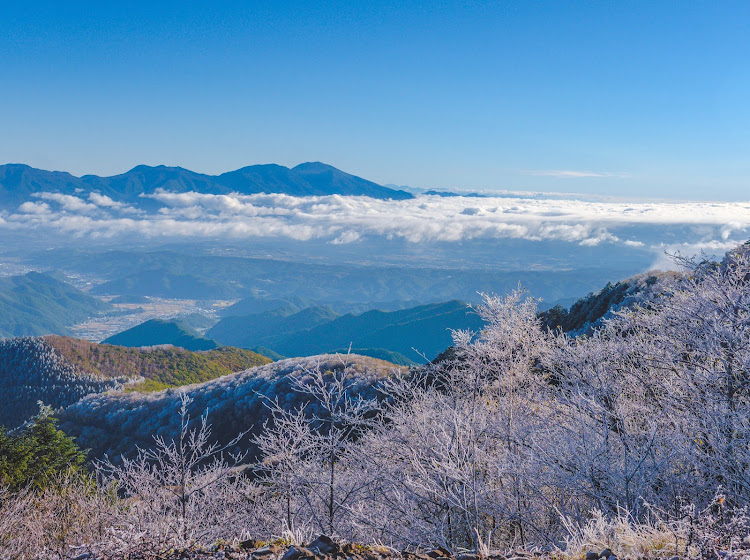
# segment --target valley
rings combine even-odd
[[[74,336],[95,342],[99,342],[111,336],[152,319],[182,317],[195,315],[205,319],[207,325],[218,321],[218,312],[234,304],[236,300],[217,300],[171,299],[155,297],[143,298],[143,301],[136,303],[124,303],[118,300],[118,296],[99,296],[97,299],[110,304],[115,312],[92,318],[70,326],[69,330]],[[207,331],[207,327],[197,326],[198,330]]]

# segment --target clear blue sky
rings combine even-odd
[[[51,5],[20,2],[0,7],[0,160],[80,173],[116,174],[141,163],[177,165],[212,174],[256,163],[296,164],[303,161],[323,161],[378,182],[444,188],[547,190],[708,199],[750,199],[750,2],[403,2],[299,0],[293,2],[179,3],[161,5],[100,2]]]

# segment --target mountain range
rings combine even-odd
[[[148,347],[162,345],[171,345],[191,350],[207,350],[221,345],[250,349],[275,360],[288,356],[299,357],[329,353],[354,353],[381,359],[400,365],[415,365],[435,357],[452,343],[451,329],[479,330],[482,326],[481,318],[465,303],[458,301],[423,305],[395,311],[370,310],[363,313],[342,315],[327,306],[313,306],[301,308],[291,304],[244,315],[224,317],[202,336],[183,321],[152,319],[105,339],[102,343],[133,347]]]
[[[35,193],[44,192],[71,195],[95,192],[108,197],[117,202],[139,203],[144,202],[140,195],[152,193],[158,189],[181,193],[190,191],[208,194],[230,194],[280,193],[293,196],[348,195],[366,196],[381,199],[402,199],[413,198],[412,194],[399,190],[395,190],[347,173],[329,165],[318,162],[307,162],[291,168],[275,164],[253,165],[218,175],[208,175],[177,167],[139,165],[122,174],[106,177],[87,175],[78,177],[66,172],[41,170],[22,164],[12,164],[0,165],[0,207],[13,208],[26,201],[32,200]]]
[[[131,298],[150,297],[197,299],[249,299],[234,309],[225,309],[221,315],[244,315],[258,311],[257,306],[264,305],[267,310],[279,308],[279,299],[301,307],[327,305],[338,312],[361,312],[374,308],[392,310],[439,301],[458,300],[478,303],[478,293],[506,293],[521,284],[535,296],[543,298],[546,307],[562,302],[568,305],[582,295],[599,288],[614,277],[631,275],[600,268],[561,269],[555,270],[515,269],[507,270],[450,268],[451,262],[438,261],[434,267],[359,265],[337,262],[331,264],[284,259],[285,254],[249,258],[173,250],[144,251],[126,250],[103,252],[85,248],[76,250],[62,249],[29,253],[24,256],[31,266],[61,270],[79,275],[96,276],[105,281],[92,286],[90,293]]]
[[[300,357],[330,353],[348,353],[350,348],[357,354],[383,359],[401,365],[415,365],[432,359],[452,344],[451,329],[479,331],[483,324],[481,318],[465,303],[454,300],[445,302],[417,306],[395,311],[370,310],[363,313],[342,315],[327,306],[313,306],[302,308],[289,304],[255,313],[224,317],[202,336],[182,321],[152,319],[105,339],[102,343],[134,347],[148,347],[162,345],[171,345],[191,350],[207,350],[221,345],[250,349],[273,359],[279,359],[285,356]]]
[[[395,311],[370,310],[364,313],[340,315],[327,307],[314,307],[298,310],[291,306],[248,315],[225,317],[207,331],[206,336],[225,344],[240,347],[266,347],[284,356],[306,356],[344,350],[350,347],[361,349],[382,349],[396,353],[395,360],[400,363],[421,362],[432,359],[452,344],[451,329],[480,330],[483,324],[479,316],[466,303],[455,300],[446,302],[423,305]],[[361,353],[373,354],[362,350]]]

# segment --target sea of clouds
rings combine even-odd
[[[693,202],[593,200],[573,195],[510,195],[481,197],[418,195],[414,199],[397,201],[348,196],[295,197],[281,194],[227,195],[158,191],[142,197],[139,206],[127,205],[98,193],[71,195],[42,192],[13,211],[0,213],[0,228],[19,230],[47,230],[84,237],[111,238],[123,235],[137,235],[146,238],[284,238],[300,241],[318,239],[333,244],[352,244],[366,238],[401,239],[411,243],[514,239],[533,241],[562,241],[583,246],[614,244],[619,246],[660,248],[677,245],[714,250],[728,249],[747,239],[750,225],[750,202]],[[687,237],[676,241],[659,234],[679,228]]]

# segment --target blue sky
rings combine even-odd
[[[375,181],[423,187],[560,191],[690,199],[750,200],[750,2],[330,2],[322,1],[143,4],[86,3],[6,5],[0,8],[0,160],[80,173],[116,174],[141,163],[178,165],[202,172],[217,173],[256,163],[296,164],[305,161],[323,161]]]

